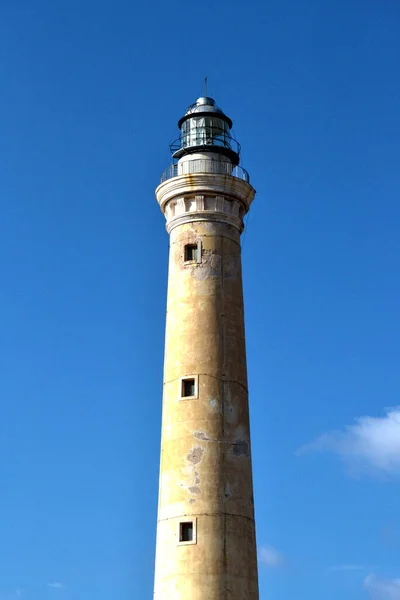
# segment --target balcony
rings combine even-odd
[[[240,166],[234,166],[228,162],[210,159],[194,159],[170,165],[162,174],[161,179],[161,183],[174,177],[182,175],[201,173],[220,174],[232,176],[250,183],[250,178],[248,172]]]

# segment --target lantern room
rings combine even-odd
[[[171,146],[171,151],[174,159],[179,159],[186,155],[199,152],[204,153],[208,152],[217,153],[224,155],[231,161],[234,166],[239,165],[240,145],[231,135],[232,121],[215,103],[214,99],[207,97],[201,97],[193,104],[188,109],[184,116],[179,120],[178,125],[181,131],[181,135]]]

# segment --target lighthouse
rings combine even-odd
[[[240,165],[240,144],[231,136],[232,120],[208,97],[200,97],[179,120],[180,137],[171,146],[173,163],[163,174],[156,190],[156,198],[166,219],[166,227],[170,238],[162,414],[160,472],[154,596],[154,600],[258,600],[258,584],[245,339],[240,236],[244,228],[243,219],[256,195],[247,173]]]

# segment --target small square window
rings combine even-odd
[[[193,399],[198,398],[199,392],[199,376],[196,374],[192,375],[185,375],[179,379],[178,397],[182,400],[189,400]]]
[[[182,379],[182,385],[181,396],[184,397],[192,397],[196,395],[195,392],[196,392],[195,385],[195,379],[193,378]]]
[[[186,244],[184,248],[184,258],[185,262],[192,261],[197,261],[198,259],[198,246],[194,244]]]
[[[177,522],[178,527],[177,532],[177,544],[184,546],[189,545],[193,545],[197,544],[197,518],[193,518],[189,521],[190,517],[186,517],[186,519],[182,521]]]
[[[189,522],[184,522],[180,523],[179,536],[179,541],[182,542],[192,542],[193,540],[193,522],[191,521]]]

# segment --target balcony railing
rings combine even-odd
[[[212,147],[228,149],[239,156],[241,148],[239,142],[228,134],[221,131],[221,129],[209,127],[207,130],[201,128],[182,135],[170,145],[170,149],[171,153],[176,153],[180,150],[201,147]]]
[[[170,165],[162,174],[161,179],[161,183],[171,178],[183,175],[201,173],[221,174],[228,175],[241,179],[249,183],[250,179],[248,172],[240,166],[232,166],[232,164],[228,162],[209,159],[194,159]]]

